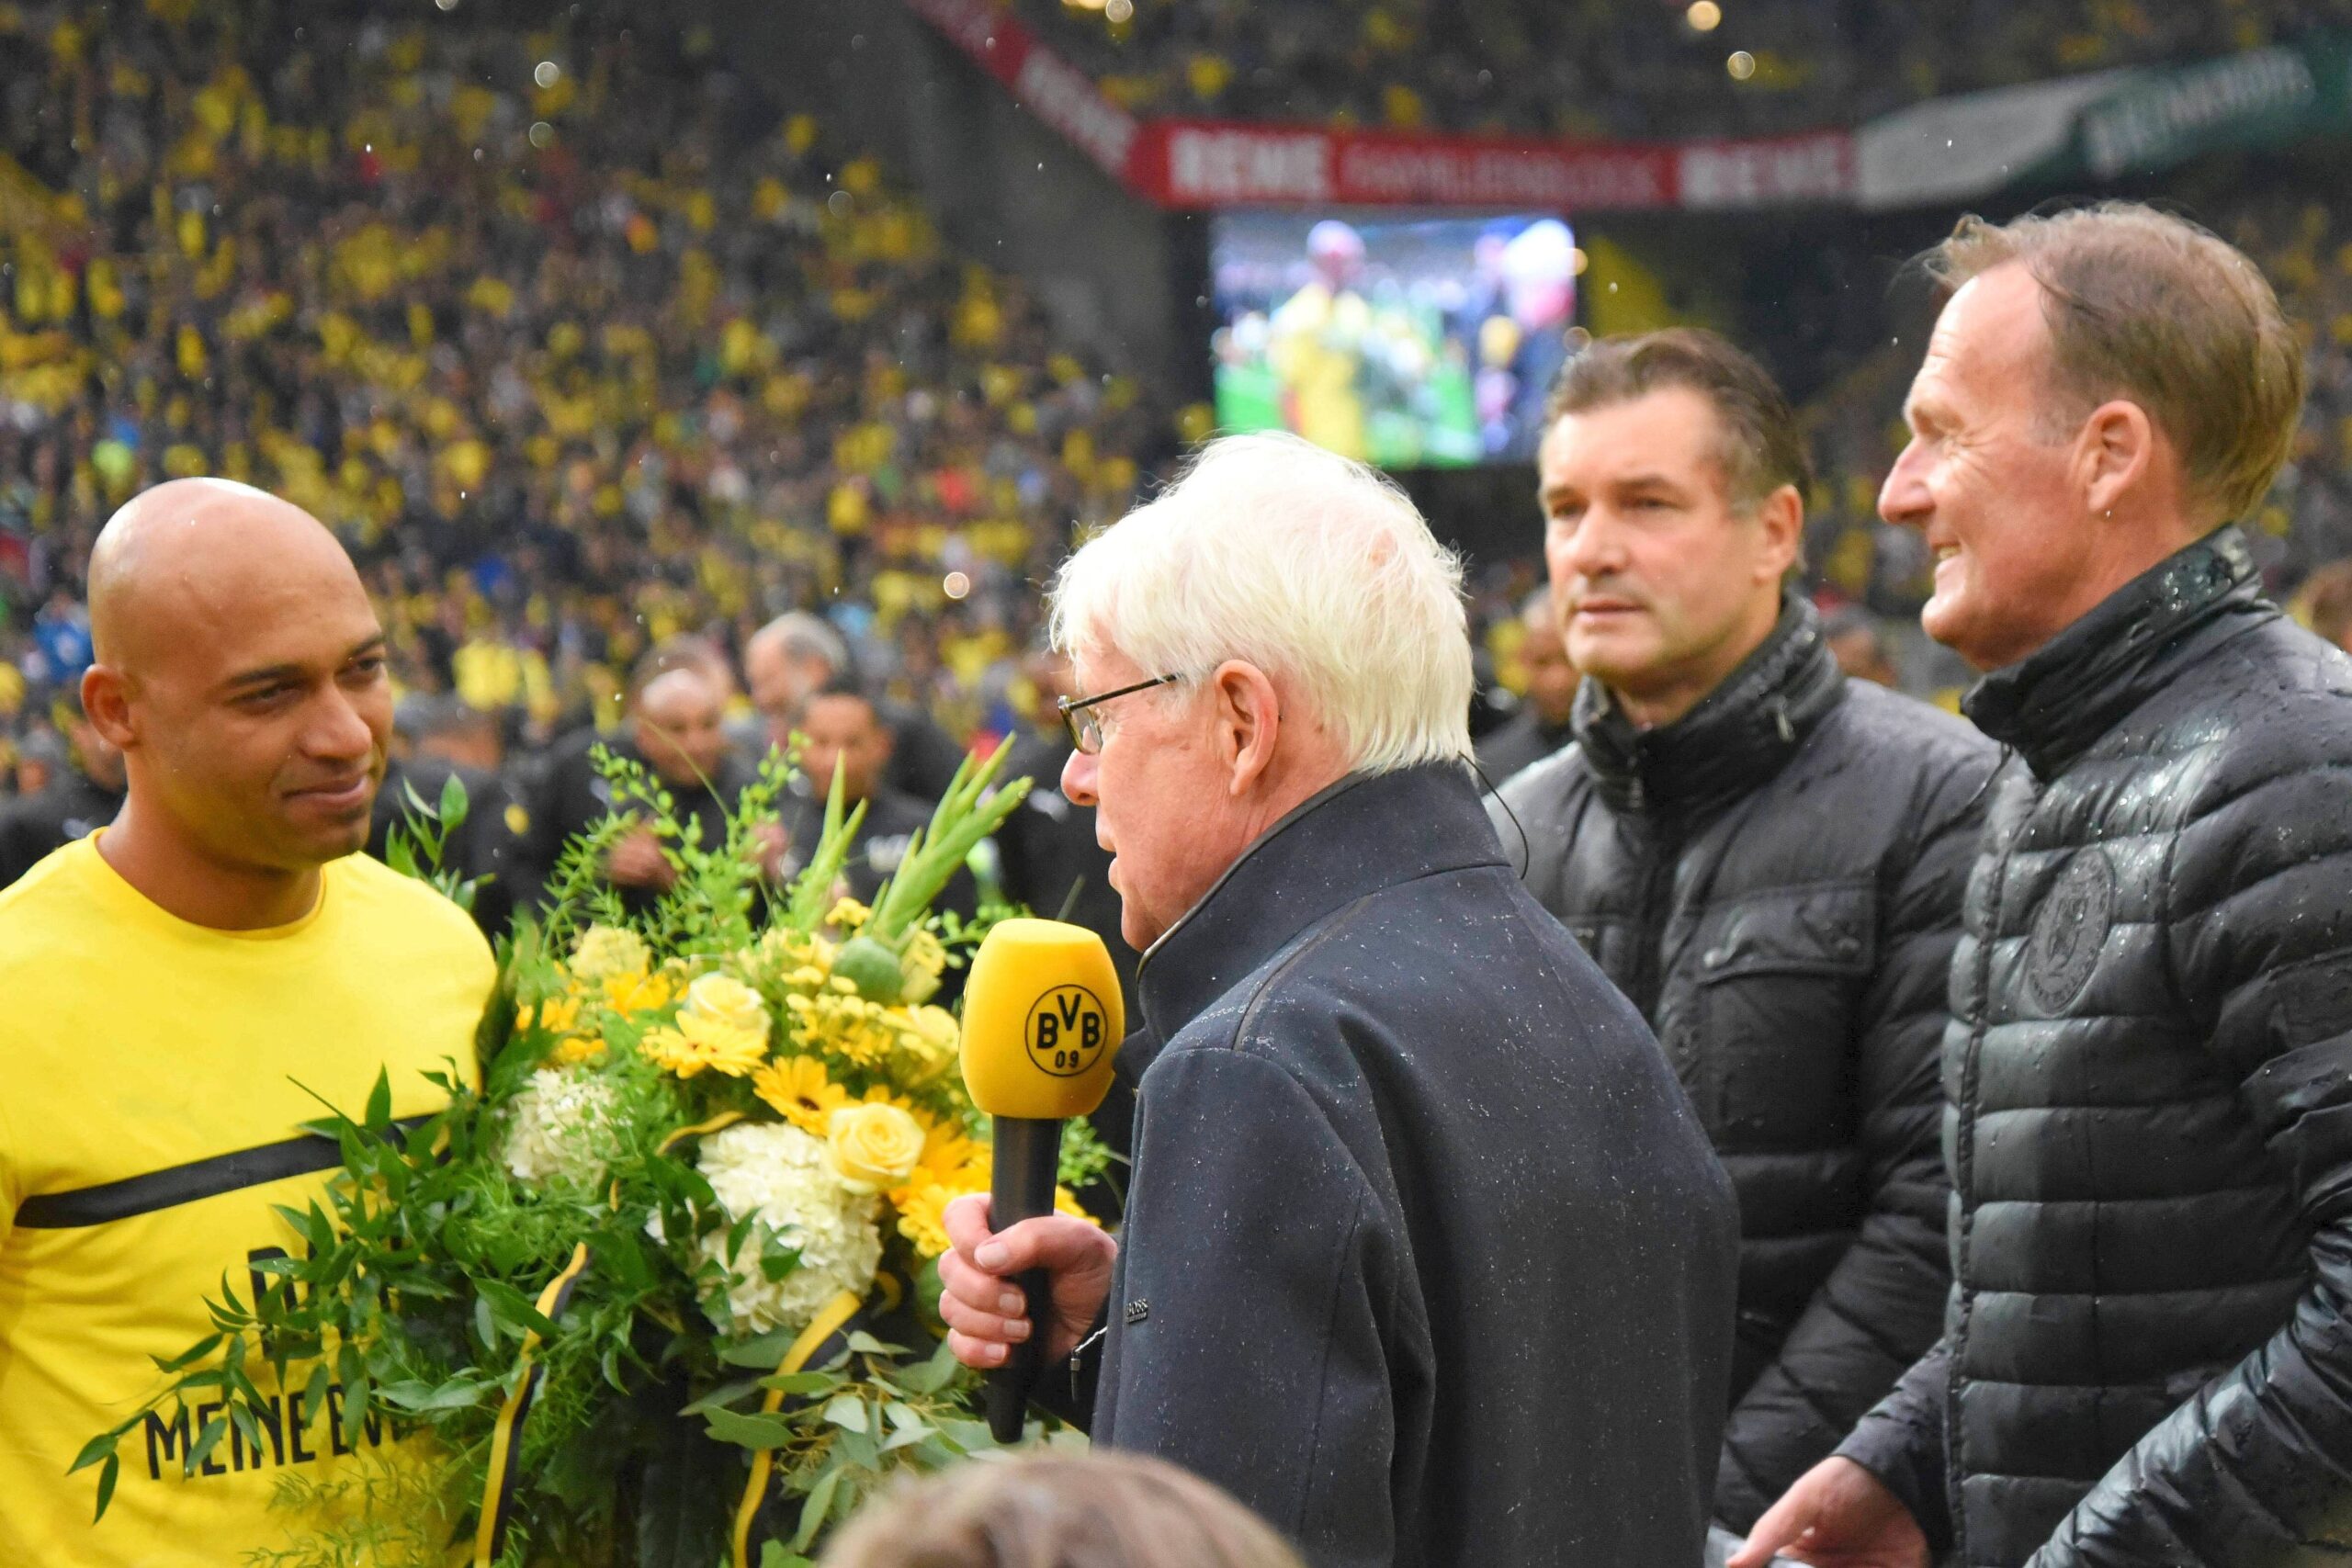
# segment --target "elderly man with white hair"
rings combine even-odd
[[[943,1307],[958,1356],[985,1368],[1035,1333],[1103,1444],[1170,1458],[1234,1491],[1323,1565],[1699,1562],[1724,1411],[1736,1235],[1732,1196],[1696,1120],[1641,1019],[1518,882],[1465,763],[1472,669],[1456,565],[1400,492],[1367,469],[1284,436],[1246,436],[1210,445],[1179,483],[1086,545],[1061,570],[1053,620],[1086,696],[1066,703],[1076,746],[1062,787],[1096,817],[1140,965],[1138,1026],[1121,1059],[1138,1087],[1132,1184],[1121,1238],[1058,1215],[989,1232],[984,1197],[951,1206]],[[1051,1320],[1030,1324],[1011,1278],[1035,1267],[1053,1280]]]

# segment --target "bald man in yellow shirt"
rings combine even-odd
[[[247,1300],[257,1263],[301,1246],[274,1206],[303,1208],[339,1162],[334,1144],[300,1131],[325,1101],[356,1112],[386,1072],[397,1117],[429,1114],[447,1101],[424,1075],[449,1066],[471,1076],[474,1031],[495,981],[492,953],[468,917],[434,891],[356,853],[367,840],[392,714],[381,630],[353,565],[331,534],[298,507],[239,484],[194,479],[147,491],[109,521],[91,558],[90,598],[96,659],[82,687],[89,720],[124,753],[129,793],[114,824],[49,856],[0,898],[0,1564],[207,1568],[293,1549],[328,1521],[273,1500],[284,1480],[315,1501],[359,1490],[371,1465],[398,1461],[397,1438],[377,1423],[346,1443],[337,1397],[306,1427],[296,1396],[277,1398],[255,1443],[235,1429],[188,1472],[191,1446],[214,1409],[161,1410],[121,1444],[119,1484],[105,1519],[94,1523],[94,1477],[66,1472],[87,1439],[122,1420],[160,1385],[151,1356],[175,1354],[209,1331],[203,1303],[226,1280]],[[298,1392],[311,1370],[288,1370]]]

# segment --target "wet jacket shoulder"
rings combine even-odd
[[[2177,555],[1970,698],[1970,715],[2020,754],[1997,792],[1954,964],[1946,1138],[1953,1156],[1955,1293],[1943,1342],[1845,1450],[1890,1480],[1969,1568],[2340,1562],[2346,1467],[2352,1447],[2352,660],[2292,626],[2258,596],[2252,559],[2233,528]]]
[[[1307,805],[1256,845],[1143,962],[1141,1033],[1126,1046],[1141,1074],[1133,1185],[1094,1433],[1111,1446],[1158,1453],[1218,1481],[1294,1539],[1315,1565],[1697,1562],[1719,1442],[1735,1244],[1731,1201],[1719,1168],[1641,1021],[1504,865],[1466,770],[1449,766],[1350,781]]]
[[[1637,733],[1591,682],[1580,700],[1579,744],[1514,777],[1491,809],[1508,852],[1525,842],[1526,884],[1644,1011],[1699,1112],[1740,1197],[1742,1237],[1738,1331],[1716,1506],[1723,1522],[1743,1530],[1798,1476],[1828,1453],[1938,1336],[1948,1289],[1938,1065],[1963,886],[1996,750],[1950,715],[1838,673],[1810,606],[1792,600],[1773,637],[1714,693],[1677,724]]]

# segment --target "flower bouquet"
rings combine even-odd
[[[338,1141],[343,1162],[322,1202],[284,1213],[308,1250],[264,1263],[249,1301],[223,1283],[209,1337],[159,1363],[165,1381],[146,1406],[86,1447],[76,1468],[96,1466],[101,1512],[116,1472],[114,1444],[158,1406],[214,1407],[186,1452],[193,1472],[233,1427],[257,1450],[262,1424],[328,1415],[348,1431],[385,1422],[403,1437],[390,1460],[334,1482],[282,1484],[281,1502],[305,1513],[304,1564],[390,1563],[773,1568],[804,1562],[824,1532],[893,1470],[940,1466],[990,1441],[971,1404],[978,1385],[938,1344],[936,1269],[947,1201],[989,1185],[989,1150],[957,1070],[958,1024],[937,1000],[987,924],[930,911],[950,876],[1025,795],[1026,780],[992,791],[1003,751],[984,764],[970,760],[870,909],[840,896],[839,881],[863,808],[844,814],[836,786],[807,867],[786,890],[762,886],[755,851],[786,775],[773,760],[709,847],[642,770],[606,759],[619,808],[652,824],[682,870],[673,892],[633,918],[599,875],[605,852],[628,824],[617,816],[566,850],[545,917],[502,943],[502,987],[481,1031],[480,1073],[450,1065],[447,1111],[416,1125],[392,1122],[385,1084],[359,1113],[330,1112],[309,1130]],[[1083,1131],[1066,1144],[1066,1187],[1099,1175],[1108,1155]]]

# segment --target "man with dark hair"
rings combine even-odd
[[[126,784],[122,755],[87,718],[77,688],[70,690],[58,705],[64,733],[66,765],[41,791],[0,809],[0,888],[13,883],[50,853],[110,822],[120,808]]]
[[[1764,370],[1730,344],[1705,332],[1676,331],[1598,342],[1571,363],[1555,389],[1539,465],[1550,586],[1572,663],[1586,675],[1575,714],[1577,743],[1507,782],[1490,810],[1507,847],[1526,833],[1526,882],[1646,1016],[1695,1105],[1740,1198],[1742,1249],[1731,1406],[1715,1485],[1716,1517],[1742,1530],[1882,1395],[1937,1333],[1948,1279],[1941,1235],[1946,1191],[1936,1139],[1936,1070],[1962,886],[1994,750],[1954,719],[1840,673],[1810,603],[1782,586],[1800,547],[1807,466],[1793,415]]]
[[[819,616],[796,611],[773,620],[750,637],[744,651],[745,673],[752,701],[766,725],[757,739],[759,749],[787,747],[812,695],[854,675],[848,647],[839,632]],[[919,708],[876,697],[872,699],[889,736],[888,758],[880,775],[884,786],[924,803],[935,803],[944,793],[965,754],[936,721]]]
[[[775,867],[778,879],[787,879],[799,871],[821,833],[826,801],[836,770],[840,773],[845,810],[861,802],[867,807],[842,873],[850,896],[869,905],[884,882],[896,873],[909,848],[911,835],[929,822],[932,807],[883,784],[893,740],[875,698],[854,680],[836,676],[807,699],[800,720],[804,744],[796,775],[783,804],[784,851]],[[950,881],[936,907],[970,917],[978,911],[978,889],[967,869]]]
[[[1989,673],[1964,700],[1967,716],[2016,754],[1994,795],[1952,968],[1944,1144],[1952,1162],[1954,1288],[1943,1337],[1843,1444],[1758,1522],[1742,1564],[1791,1546],[1808,1561],[1923,1568],[1935,1555],[1971,1568],[2299,1564],[2344,1561],[2352,1459],[2352,662],[2266,604],[2240,518],[2259,502],[2290,447],[2301,412],[2302,353],[2270,289],[2246,257],[2197,226],[2140,206],[2114,204],[1995,226],[1969,219],[1932,257],[1949,295],[1905,404],[1911,437],[1879,497],[1888,521],[1920,531],[1937,563],[1924,629]]]

